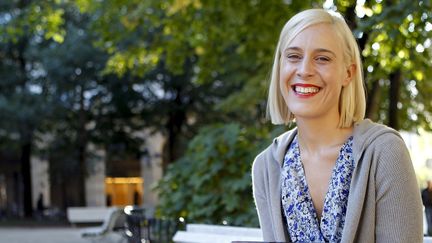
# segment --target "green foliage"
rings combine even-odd
[[[111,72],[122,75],[128,72],[141,76],[156,68],[159,63],[163,62],[167,71],[175,76],[183,74],[192,69],[194,73],[185,81],[190,85],[201,85],[217,83],[234,87],[223,98],[233,95],[216,107],[226,112],[237,113],[246,109],[256,119],[256,105],[261,104],[265,94],[267,85],[266,80],[273,57],[274,48],[281,28],[287,19],[301,9],[318,6],[317,1],[293,1],[288,3],[279,0],[263,1],[228,1],[202,0],[187,1],[181,0],[159,1],[117,1],[111,0],[103,3],[99,10],[94,10],[94,14],[102,16],[93,23],[94,31],[98,33],[99,38],[97,44],[112,53],[106,67],[106,72]],[[99,1],[89,0],[81,2],[80,6]],[[191,65],[187,60],[195,60]],[[243,91],[242,86],[247,86]]]
[[[398,120],[400,124],[399,129],[415,131],[421,127],[429,131],[432,131],[432,103],[425,99],[432,90],[430,79],[432,75],[431,52],[432,24],[432,5],[430,1],[388,1],[378,2],[370,1],[363,5],[356,6],[367,15],[355,18],[358,24],[357,33],[361,33],[367,42],[362,52],[366,77],[366,83],[370,92],[379,96],[376,102],[368,105],[372,107],[378,107],[377,112],[370,115],[373,119],[385,123],[389,122],[388,112],[389,108],[389,101],[397,97]],[[392,82],[391,75],[399,70],[402,76],[402,86],[399,94],[390,94],[389,88]],[[374,86],[374,82],[379,84]]]
[[[159,194],[159,206],[157,211],[160,216],[174,218],[183,217],[188,222],[195,222],[221,224],[225,221],[230,225],[242,225],[257,226],[258,223],[252,196],[251,175],[251,167],[253,160],[257,153],[270,143],[270,138],[281,130],[277,129],[271,134],[267,128],[245,128],[236,123],[222,125],[212,125],[204,127],[200,131],[189,144],[185,155],[175,163],[170,165],[164,177],[159,183],[156,188]]]
[[[10,41],[16,43],[24,36],[40,35],[47,39],[51,39],[57,42],[63,42],[66,33],[63,28],[64,22],[64,8],[67,4],[60,4],[59,1],[48,0],[46,1],[25,1],[21,2],[17,1],[7,1],[0,5],[0,12],[5,12],[6,14],[2,16],[2,22],[7,24],[0,24],[1,41],[6,42]]]
[[[197,59],[193,66],[194,74],[188,82],[198,84],[218,82],[236,84],[237,90],[227,93],[225,98],[214,107],[219,111],[236,115],[245,110],[256,119],[263,111],[268,76],[273,56],[274,47],[281,27],[290,16],[305,8],[322,6],[323,1],[254,1],[177,0],[163,1],[112,1],[80,0],[78,5],[87,12],[99,13],[100,18],[94,22],[94,27],[100,38],[97,43],[112,53],[105,71],[122,75],[130,71],[140,76],[157,66],[160,61],[164,62],[168,71],[176,75],[185,72],[184,67],[185,61],[191,58]],[[431,1],[406,1],[368,1],[364,3],[352,1],[337,1],[333,7],[349,18],[362,43],[366,82],[369,93],[378,95],[369,105],[375,112],[368,115],[375,120],[389,124],[388,112],[391,99],[398,99],[398,119],[403,130],[415,130],[419,126],[432,131],[432,108],[430,102],[424,102],[431,89],[428,79],[432,74],[430,61],[431,23]],[[390,96],[389,91],[391,73],[402,72],[402,88],[399,96]],[[251,120],[234,117],[243,123]],[[99,6],[87,9],[83,6]]]

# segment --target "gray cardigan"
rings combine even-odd
[[[353,154],[356,165],[351,182],[344,229],[341,242],[423,242],[423,226],[421,198],[411,160],[405,144],[398,132],[385,126],[374,123],[369,120],[364,120],[354,125],[353,138]],[[294,129],[277,137],[270,146],[258,155],[254,161],[252,170],[253,194],[263,235],[265,241],[289,241],[289,236],[283,222],[281,207],[280,175],[283,158],[287,148],[298,130]]]

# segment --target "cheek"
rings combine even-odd
[[[319,72],[321,77],[327,84],[328,84],[336,86],[340,86],[340,87],[344,86],[344,85],[346,78],[345,74],[339,70],[335,69],[323,69]]]
[[[285,99],[288,93],[289,81],[289,74],[287,72],[286,68],[281,68],[279,78],[279,84],[280,90],[281,92]]]
[[[294,73],[294,69],[292,67],[288,66],[285,65],[280,68],[279,74],[279,78],[281,85],[285,85],[289,84],[290,81],[292,76]]]

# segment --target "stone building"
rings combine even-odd
[[[106,155],[106,151],[91,145],[87,148],[97,155],[88,164],[88,174],[85,181],[86,201],[86,206],[142,205],[153,207],[157,204],[157,194],[150,189],[162,176],[162,150],[164,139],[161,134],[150,134],[145,131],[136,136],[146,136],[146,143],[142,145],[143,154],[139,157],[125,159],[109,160]],[[32,196],[32,204],[35,210],[41,197],[43,205],[48,208],[63,211],[70,206],[76,206],[78,196],[76,188],[78,184],[72,175],[70,177],[58,175],[61,180],[57,180],[55,175],[50,175],[49,161],[32,155],[31,162]],[[20,163],[18,158],[3,152],[0,156],[0,218],[4,216],[23,216],[23,199],[22,195],[23,187]]]

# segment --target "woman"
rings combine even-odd
[[[297,14],[287,22],[281,32],[275,55],[269,92],[268,111],[273,124],[288,124],[295,120],[296,128],[277,137],[270,146],[257,156],[253,165],[253,190],[259,218],[265,241],[321,242],[422,242],[422,208],[416,178],[406,146],[399,133],[392,129],[364,119],[365,111],[365,99],[360,54],[355,40],[343,17],[318,9],[310,9]]]

